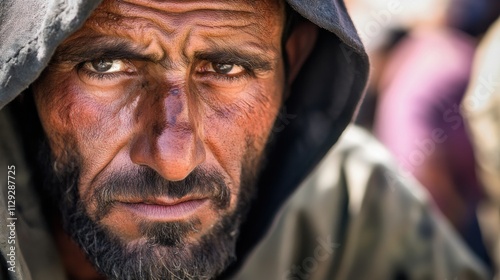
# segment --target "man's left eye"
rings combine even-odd
[[[123,72],[127,70],[127,65],[123,60],[117,59],[99,59],[95,60],[84,63],[83,68],[84,68],[89,71],[100,74],[106,74],[119,72]]]
[[[236,76],[245,72],[245,68],[242,66],[234,64],[224,63],[220,63],[212,62],[207,65],[206,73],[207,72],[214,72],[218,74]]]

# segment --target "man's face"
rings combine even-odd
[[[138,276],[154,275],[163,277],[192,277],[202,279],[197,273],[218,273],[225,266],[233,251],[239,223],[252,192],[252,187],[265,146],[282,100],[285,80],[281,41],[285,9],[276,1],[164,1],[130,0],[126,1],[105,1],[82,27],[59,47],[51,63],[34,86],[35,101],[53,156],[54,176],[62,186],[59,192],[73,198],[63,200],[62,214],[72,235],[88,253],[96,266],[109,275],[118,278],[125,276],[121,262],[137,265]],[[211,269],[205,261],[216,262]],[[113,244],[111,248],[102,249],[106,244]]]

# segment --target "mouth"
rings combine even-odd
[[[134,214],[143,218],[164,221],[171,221],[185,219],[197,212],[207,204],[208,204],[209,198],[194,199],[188,198],[175,200],[163,198],[155,198],[157,199],[143,201],[131,202],[118,202],[118,204]]]

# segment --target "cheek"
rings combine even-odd
[[[34,87],[34,97],[40,120],[48,139],[53,152],[59,160],[64,150],[70,148],[74,149],[77,141],[74,133],[71,116],[74,115],[74,101],[71,94],[74,89],[65,86],[65,80],[57,83],[50,79],[44,79],[42,83],[36,83]]]
[[[269,82],[256,84],[248,89],[245,100],[241,100],[234,105],[232,109],[228,110],[209,113],[204,122],[205,140],[210,150],[219,163],[230,173],[233,180],[238,181],[241,174],[242,161],[249,147],[258,157],[262,154],[273,126],[282,101],[282,89],[279,82]]]
[[[252,113],[247,120],[243,120],[249,135],[254,135],[257,141],[259,141],[260,146],[262,146],[266,143],[273,126],[282,103],[283,88],[270,83],[269,85],[259,87],[259,90],[265,94],[261,95],[257,95],[257,102],[255,107],[253,107]]]
[[[82,175],[88,170],[96,167],[108,160],[124,141],[131,129],[131,106],[120,107],[119,102],[104,103],[95,101],[88,92],[83,89],[75,79],[68,78],[58,83],[51,83],[49,78],[42,84],[35,87],[35,100],[42,125],[46,133],[53,152],[57,159],[64,162],[64,155],[71,149],[80,156],[82,167]],[[55,86],[45,86],[51,84]]]
[[[278,73],[277,76],[272,79],[267,79],[252,86],[249,93],[249,100],[244,100],[241,110],[236,114],[232,120],[234,126],[243,132],[244,136],[254,147],[257,151],[261,151],[264,147],[271,131],[282,103],[283,91],[283,78]]]

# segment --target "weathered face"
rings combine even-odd
[[[284,89],[284,64],[281,44],[285,9],[276,1],[165,1],[129,0],[125,1],[105,1],[84,25],[59,47],[51,63],[34,86],[35,102],[54,157],[53,167],[58,178],[73,178],[78,206],[67,206],[74,211],[79,207],[92,225],[121,247],[124,254],[140,253],[141,258],[150,253],[163,261],[168,264],[168,257],[184,253],[186,260],[196,257],[194,252],[206,252],[195,248],[203,244],[216,251],[220,244],[216,241],[210,242],[208,236],[220,239],[222,234],[233,243],[235,232],[228,223],[240,223],[236,214],[242,195],[253,178],[281,103]],[[90,254],[106,254],[98,248],[87,248]],[[184,277],[192,272],[178,272]],[[76,239],[85,239],[77,234],[73,233]],[[83,247],[91,245],[78,240]]]

